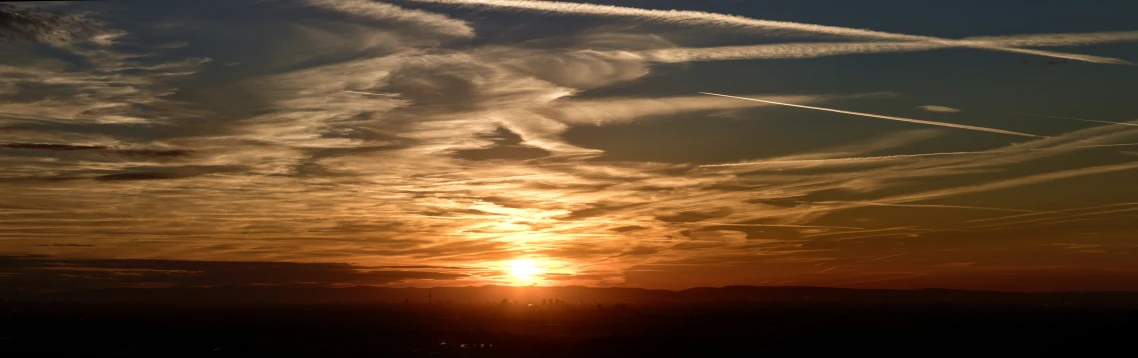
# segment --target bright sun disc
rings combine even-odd
[[[518,282],[529,282],[534,280],[534,276],[543,272],[538,266],[538,263],[532,260],[516,260],[508,262],[510,275],[513,276],[514,280]]]

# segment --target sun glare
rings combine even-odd
[[[531,283],[535,280],[535,276],[544,272],[539,266],[539,264],[532,260],[516,260],[507,262],[509,272],[516,283]]]

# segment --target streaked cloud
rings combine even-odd
[[[435,31],[443,35],[459,37],[470,37],[474,35],[474,30],[463,21],[450,18],[444,15],[437,14],[424,11],[406,9],[392,4],[367,0],[304,0],[304,2],[313,6],[341,12],[353,16],[365,17],[384,23],[407,24],[415,26],[423,30]]]

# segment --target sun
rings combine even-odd
[[[532,260],[516,260],[507,262],[509,272],[515,282],[522,283],[530,283],[534,281],[536,276],[541,274],[545,271],[539,267],[539,263]]]

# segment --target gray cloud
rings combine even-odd
[[[0,3],[0,43],[20,41],[53,42],[66,42],[78,37],[90,36],[98,32],[99,24],[91,20],[78,16],[59,13],[31,7],[19,7],[15,5]]]
[[[925,105],[923,106],[917,107],[926,111],[934,112],[949,113],[957,113],[962,112],[962,110],[955,108],[945,106],[935,105]]]
[[[59,151],[90,151],[129,157],[139,156],[144,157],[181,157],[189,155],[192,151],[179,149],[126,148],[117,148],[108,146],[96,145],[78,145],[56,144],[32,143],[7,143],[0,144],[0,148],[18,150]]]
[[[126,181],[149,180],[179,179],[192,177],[201,174],[187,173],[152,172],[136,172],[134,173],[124,173],[103,175],[95,177],[96,180],[103,181]]]
[[[39,256],[0,256],[0,281],[9,287],[20,287],[28,291],[41,291],[65,289],[145,286],[184,286],[311,285],[326,286],[349,285],[380,285],[409,280],[453,280],[467,275],[460,272],[423,271],[422,269],[440,269],[432,267],[394,268],[356,266],[337,263],[249,262],[231,261],[134,260],[93,259],[89,260],[70,260]]]

